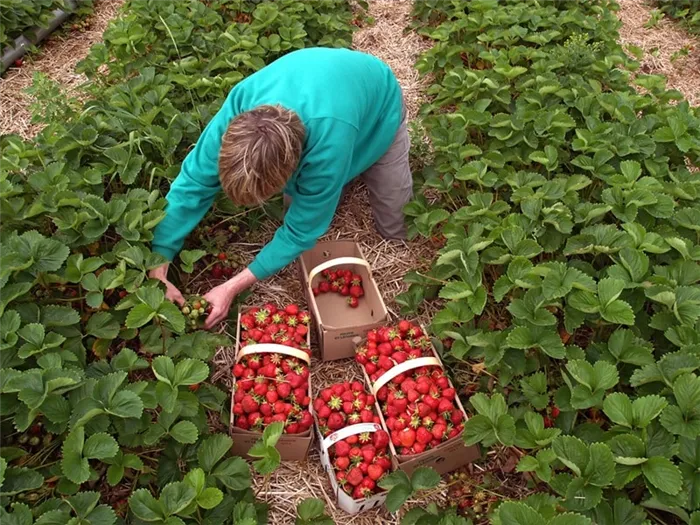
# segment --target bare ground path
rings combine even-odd
[[[648,22],[655,7],[650,0],[618,0],[620,5],[618,16],[622,23],[620,30],[620,40],[623,45],[631,44],[642,49],[644,53],[641,63],[640,72],[648,74],[664,74],[668,79],[668,88],[678,89],[692,105],[700,105],[700,39],[687,32],[678,24],[666,16],[652,27],[644,27]],[[683,49],[687,50],[687,56],[682,56]]]
[[[358,183],[353,185],[349,194],[340,206],[330,229],[324,239],[343,239],[358,241],[370,263],[384,298],[393,314],[399,315],[393,298],[406,288],[402,278],[407,270],[428,267],[435,253],[429,243],[419,240],[411,242],[386,242],[376,233],[364,186]],[[374,23],[361,28],[354,36],[353,44],[356,49],[378,56],[391,66],[403,89],[410,120],[415,118],[421,103],[423,84],[413,66],[420,52],[430,45],[414,32],[403,32],[410,22],[412,0],[370,0],[368,15],[375,19]],[[320,464],[318,453],[314,450],[305,464],[285,463],[273,474],[266,491],[259,495],[271,505],[270,520],[271,525],[293,524],[296,504],[306,498],[313,497],[325,500],[327,511],[338,525],[397,525],[399,520],[381,508],[352,517],[335,507],[335,498],[326,474]],[[264,303],[267,299],[279,302],[303,302],[303,293],[299,281],[296,265],[291,265],[276,276],[256,286],[253,291],[256,302]],[[360,378],[360,370],[352,360],[324,363],[314,360],[312,367],[315,387],[353,378]],[[232,357],[228,351],[217,356],[222,374],[229,374]],[[258,249],[274,235],[274,224],[269,230],[261,232],[254,250]],[[262,481],[258,476],[255,482],[259,488]]]
[[[82,30],[71,30],[72,18],[40,45],[38,53],[26,55],[22,67],[11,67],[0,80],[0,135],[15,133],[26,139],[33,136],[42,128],[31,123],[31,114],[29,110],[30,97],[22,91],[31,86],[34,72],[43,72],[68,90],[68,95],[74,95],[77,88],[88,79],[84,75],[75,72],[75,65],[87,55],[92,45],[102,40],[103,33],[108,24],[117,14],[124,0],[96,0],[93,13],[86,17],[87,27]]]

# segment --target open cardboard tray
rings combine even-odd
[[[382,429],[381,426],[375,423],[358,423],[360,424],[350,425],[330,434],[324,438],[318,430],[318,424],[316,424],[317,434],[319,443],[321,462],[326,472],[329,476],[331,485],[336,498],[337,504],[342,510],[349,514],[354,515],[382,505],[386,501],[387,491],[376,494],[369,498],[365,498],[360,500],[355,500],[343,490],[338,485],[333,467],[330,458],[329,451],[330,447],[338,441],[346,438],[350,436],[366,432],[375,432]]]
[[[283,461],[301,461],[306,459],[313,440],[313,430],[310,429],[300,434],[282,434],[276,446]],[[241,349],[240,338],[241,327],[240,322],[242,314],[239,312],[237,323],[235,357],[237,363],[245,355],[260,353],[279,353],[293,356],[302,359],[310,365],[311,358],[305,352],[281,345],[275,344],[264,344],[252,345]],[[229,430],[233,441],[232,450],[234,454],[243,457],[247,456],[250,449],[262,436],[262,432],[248,431],[235,426],[235,416],[233,412],[234,400],[233,395],[235,391],[236,379],[234,376],[233,382],[230,412],[230,425]],[[312,375],[310,371],[309,378],[308,395],[311,400],[311,389]],[[306,338],[310,348],[310,331]],[[310,402],[309,411],[313,414],[313,408]],[[245,350],[252,350],[246,354]]]
[[[431,449],[419,454],[411,455],[399,455],[391,439],[390,444],[391,454],[395,469],[400,469],[410,476],[418,467],[428,467],[432,468],[441,475],[451,472],[479,458],[481,453],[477,445],[468,447],[463,442],[462,433]],[[377,391],[397,375],[412,369],[424,366],[438,366],[445,369],[435,349],[431,343],[432,357],[424,357],[406,361],[394,367],[381,376],[380,380],[373,384],[362,366],[363,375],[371,393],[376,396]],[[390,433],[377,398],[375,405],[384,429]],[[463,413],[465,423],[468,417],[460,399],[456,395],[455,404]],[[356,339],[356,344],[364,343],[364,339]],[[449,379],[451,387],[455,387]]]
[[[302,254],[299,260],[301,278],[309,307],[314,317],[318,333],[322,361],[328,361],[354,357],[354,338],[365,336],[366,332],[385,323],[389,315],[376,282],[372,276],[370,265],[365,259],[359,245],[353,241],[330,241],[317,244],[314,248]],[[363,278],[364,297],[360,298],[358,308],[350,308],[346,303],[346,297],[336,293],[327,293],[313,296],[312,288],[318,283],[322,270],[336,267],[350,270]]]

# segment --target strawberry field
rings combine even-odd
[[[89,79],[82,96],[75,99],[46,78],[34,87],[35,119],[45,127],[34,139],[0,136],[0,522],[21,525],[353,523],[541,525],[700,524],[700,114],[659,76],[645,74],[618,43],[617,3],[607,0],[425,0],[414,2],[409,28],[427,44],[414,66],[426,83],[413,152],[416,199],[405,208],[410,233],[409,250],[431,249],[408,274],[394,272],[379,285],[393,314],[390,325],[370,332],[351,358],[332,370],[318,362],[310,319],[296,281],[288,291],[265,283],[239,299],[243,333],[236,333],[237,306],[222,331],[203,330],[207,306],[199,296],[250,262],[249,252],[280,219],[280,201],[255,209],[237,208],[221,196],[174,263],[175,279],[191,300],[182,309],[166,300],[164,286],[146,275],[166,260],[150,250],[154,227],[164,218],[165,194],[186,155],[233,85],[289,51],[311,46],[351,47],[357,28],[373,24],[367,6],[339,0],[186,0],[128,0],[77,70]],[[348,423],[375,426],[326,448],[335,480],[355,500],[385,494],[384,508],[352,517],[337,510],[326,473],[310,470],[319,457],[282,466],[278,443],[292,435],[311,436],[315,424],[324,438]],[[481,452],[476,462],[442,477],[428,468],[391,472],[391,453],[409,458],[457,437]],[[368,388],[390,369],[412,359],[432,359],[434,345],[445,371],[417,368],[373,392]],[[363,304],[361,281],[328,272],[319,293],[348,294],[348,308]],[[292,469],[295,508],[282,508],[270,483],[281,469]],[[272,342],[289,346],[292,357],[250,355],[234,362],[232,350]],[[233,453],[238,432],[262,431],[247,460]],[[677,3],[673,15],[693,20],[694,2]],[[309,476],[323,477],[322,490],[310,490]],[[398,281],[401,294],[386,296]]]

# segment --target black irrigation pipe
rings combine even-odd
[[[66,21],[77,7],[81,0],[63,0],[68,10],[60,9],[53,10],[53,17],[48,23],[47,27],[36,27],[28,30],[22,35],[15,39],[14,47],[8,48],[3,54],[1,60],[2,61],[0,73],[4,73],[15,61],[23,57],[31,46],[36,45],[42,41]]]

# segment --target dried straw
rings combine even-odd
[[[38,53],[25,55],[23,66],[10,68],[0,80],[0,135],[15,133],[24,138],[32,138],[42,129],[42,125],[32,124],[29,110],[30,96],[22,92],[32,84],[32,78],[35,72],[45,73],[67,90],[68,95],[80,98],[79,86],[87,80],[85,75],[75,73],[75,67],[78,62],[86,57],[92,45],[102,40],[102,35],[107,25],[116,15],[124,0],[95,0],[94,10],[86,19],[89,25],[81,31],[63,29],[54,33],[45,41],[40,44]],[[73,19],[69,19],[63,26],[70,28]]]
[[[358,182],[351,185],[346,197],[339,207],[329,231],[320,241],[334,239],[353,240],[359,243],[372,267],[373,274],[390,311],[397,318],[399,310],[393,298],[407,288],[402,277],[410,270],[427,269],[436,252],[429,241],[395,242],[385,241],[376,233],[364,185]],[[416,118],[425,82],[421,80],[413,66],[418,55],[430,45],[417,34],[404,31],[410,21],[411,0],[383,1],[370,2],[368,15],[375,19],[375,24],[358,30],[354,39],[354,48],[378,56],[391,66],[403,89],[409,118]],[[329,480],[320,463],[318,453],[315,449],[304,463],[285,463],[274,473],[267,487],[262,487],[263,480],[256,476],[255,485],[260,491],[259,497],[270,504],[270,525],[286,525],[294,522],[294,507],[303,499],[313,497],[325,500],[327,511],[338,525],[396,525],[400,518],[390,515],[383,507],[352,517],[336,507]],[[252,291],[256,304],[271,301],[278,304],[293,302],[305,304],[297,266],[293,264],[265,282],[255,285]],[[323,386],[346,380],[362,379],[361,370],[352,359],[324,363],[315,358],[312,362],[314,394]],[[277,225],[265,222],[250,238],[248,243],[239,246],[244,253],[240,256],[248,263],[272,236]],[[216,356],[217,377],[228,377],[233,358],[231,349],[221,349]],[[444,500],[447,490],[438,490],[433,496]]]
[[[649,20],[654,6],[647,0],[619,0],[620,8],[618,16],[622,23],[620,30],[620,39],[622,44],[632,44],[642,49],[645,53],[641,61],[640,72],[646,74],[664,74],[668,79],[668,88],[679,90],[692,105],[700,105],[700,40],[686,31],[677,23],[666,16],[654,27],[646,28],[644,26]],[[689,55],[672,60],[673,54],[684,48],[689,49]]]

